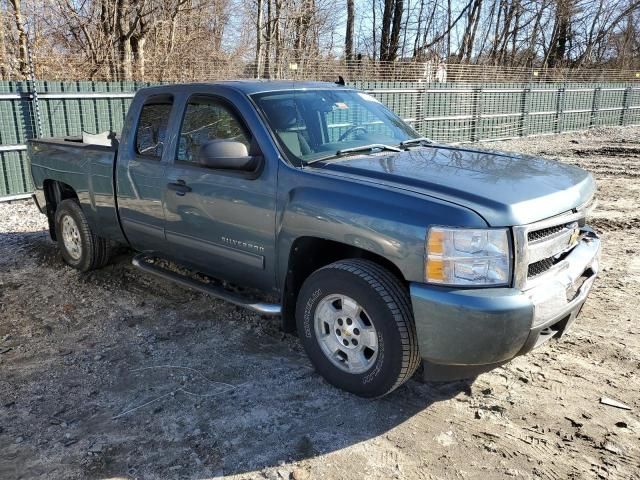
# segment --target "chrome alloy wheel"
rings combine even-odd
[[[314,327],[317,340],[324,354],[335,366],[349,373],[358,374],[367,371],[375,362],[378,352],[378,335],[369,315],[355,300],[345,295],[331,294],[321,299],[315,311],[314,322]]]
[[[79,229],[74,219],[69,215],[64,215],[62,222],[62,237],[65,248],[70,256],[75,260],[79,260],[82,254],[82,247]]]

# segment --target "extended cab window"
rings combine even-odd
[[[161,159],[165,143],[169,118],[172,107],[172,97],[151,97],[142,108],[136,133],[136,150],[139,155]]]
[[[202,145],[212,140],[231,140],[243,143],[250,149],[251,135],[237,115],[225,102],[213,98],[197,97],[188,101],[180,133],[177,155],[177,161],[197,162],[197,158]]]

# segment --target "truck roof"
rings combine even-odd
[[[159,92],[175,92],[183,87],[199,85],[206,85],[225,86],[242,92],[247,95],[262,92],[285,90],[325,89],[345,89],[345,87],[332,82],[299,81],[291,80],[257,80],[235,80],[208,82],[180,83],[149,87]]]

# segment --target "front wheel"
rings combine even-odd
[[[299,336],[309,357],[319,373],[332,385],[364,397],[377,397],[389,393],[409,379],[418,367],[420,360],[414,322],[407,291],[400,281],[386,269],[368,260],[355,259],[335,262],[314,272],[304,283],[298,297],[296,315]]]

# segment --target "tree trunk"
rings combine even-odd
[[[548,65],[553,68],[559,66],[564,62],[570,33],[570,24],[573,11],[573,6],[574,0],[557,0],[556,13],[556,17],[549,56],[548,59]]]
[[[7,55],[5,43],[5,29],[4,18],[0,18],[0,79],[9,79],[9,67],[7,59]]]
[[[463,37],[462,43],[458,55],[458,62],[462,62],[464,60],[468,63],[471,58],[474,42],[482,4],[482,0],[474,0],[472,9],[471,9],[467,18],[467,23]]]
[[[402,19],[404,11],[404,0],[384,0],[384,8],[382,29],[380,41],[380,60],[385,61],[396,61],[400,42],[400,37],[402,26]]]
[[[265,57],[263,73],[263,77],[269,79],[270,77],[270,61],[272,33],[272,28],[271,21],[272,23],[271,12],[271,0],[266,0],[267,2],[266,20],[265,43]]]
[[[21,76],[26,79],[29,75],[29,62],[28,39],[26,30],[24,26],[24,21],[22,16],[20,0],[9,0],[9,2],[12,6],[14,11],[14,20],[15,26],[18,32],[19,69]]]
[[[129,39],[121,39],[119,48],[120,58],[119,80],[126,80],[128,81],[132,79],[132,52],[131,43]]]
[[[376,49],[378,44],[377,41],[377,24],[376,20],[377,14],[376,16],[377,6],[377,0],[372,0],[373,9],[372,10],[372,38],[373,54],[372,58],[375,59],[377,58],[377,54]]]
[[[145,55],[144,48],[146,41],[146,36],[133,36],[131,40],[133,59],[136,71],[137,80],[144,81],[145,73]]]
[[[415,59],[418,55],[418,50],[419,40],[421,36],[422,20],[425,0],[420,0],[420,5],[419,12],[417,16],[417,21],[416,32],[414,36],[414,41],[412,57]]]
[[[275,11],[275,15],[273,19],[272,33],[274,48],[275,46],[275,58],[276,78],[282,78],[282,62],[281,60],[283,47],[281,39],[281,33],[280,29],[282,0],[274,0]]]
[[[388,50],[388,61],[395,61],[397,58],[398,51],[400,44],[401,23],[404,11],[404,4],[403,0],[395,0],[395,4],[393,14],[392,30]]]
[[[345,59],[350,62],[353,58],[353,39],[354,33],[355,11],[354,0],[347,0],[347,18],[345,38]]]
[[[450,33],[453,27],[452,22],[452,5],[451,0],[447,0],[447,27],[446,50],[446,61],[448,61],[451,54],[451,35]]]
[[[391,29],[391,25],[393,18],[393,14],[394,0],[384,0],[384,8],[382,22],[382,26],[379,51],[380,60],[385,61],[389,60],[389,48]]]
[[[256,78],[260,78],[261,70],[263,43],[262,44],[263,28],[263,6],[264,0],[257,0],[257,8],[256,31],[256,41],[255,64],[255,69]]]

